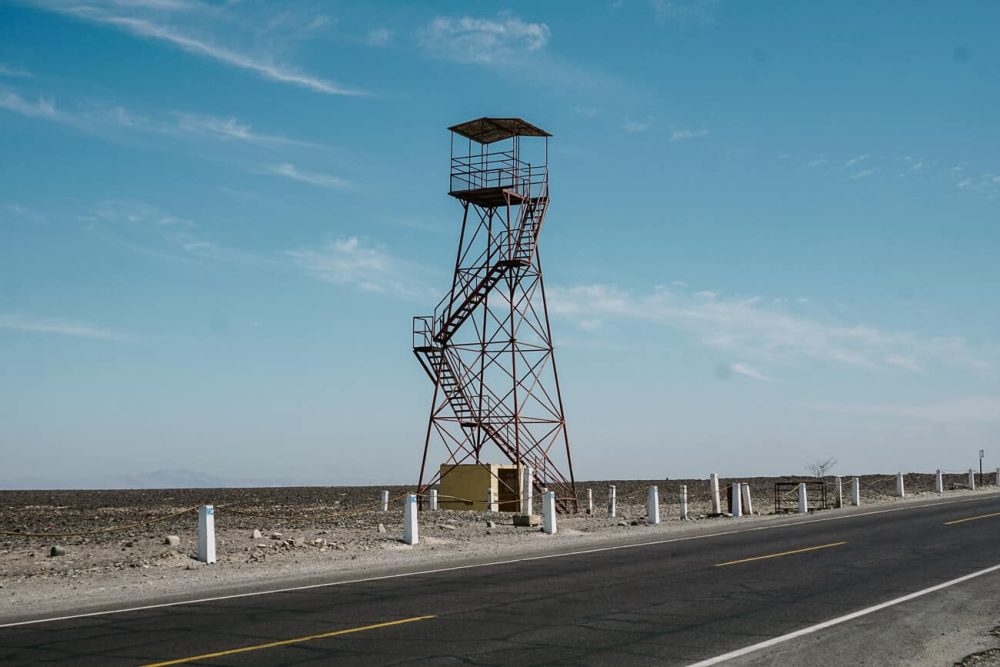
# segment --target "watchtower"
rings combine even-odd
[[[493,471],[512,467],[491,465],[483,456],[488,443],[517,470],[533,469],[533,489],[555,491],[560,512],[578,511],[569,444],[552,342],[538,243],[538,239],[549,204],[548,132],[518,118],[482,118],[452,126],[449,194],[462,205],[462,223],[451,288],[429,316],[414,317],[413,351],[435,386],[418,482],[421,495],[451,471],[474,463]],[[500,496],[521,498],[521,474],[499,476]],[[444,465],[434,474],[428,468],[429,457],[442,456]],[[500,506],[502,510],[530,509]]]

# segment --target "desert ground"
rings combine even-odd
[[[588,488],[593,490],[594,514],[559,515],[558,535],[542,535],[538,528],[514,527],[511,514],[448,510],[420,512],[420,545],[403,545],[401,497],[412,487],[310,487],[71,491],[0,491],[0,622],[38,614],[115,604],[139,604],[143,601],[210,591],[336,575],[362,577],[394,568],[438,566],[487,557],[514,558],[547,549],[672,534],[731,526],[734,518],[710,517],[709,483],[703,480],[613,480],[577,482],[579,498],[584,499]],[[795,482],[806,477],[720,479],[723,489],[736,480],[751,484],[754,514],[739,521],[769,521],[782,515],[774,511],[775,482]],[[218,563],[207,566],[195,560],[198,505],[215,505]],[[894,497],[895,475],[861,476],[862,506],[903,501]],[[906,474],[907,500],[934,497],[934,474]],[[646,492],[654,484],[659,487],[662,525],[646,526]],[[946,494],[966,493],[966,474],[945,475]],[[688,487],[690,521],[679,520],[678,490],[681,483]],[[606,499],[609,484],[617,486],[617,517],[608,517]],[[388,512],[378,511],[381,489],[388,488],[393,501]],[[824,479],[830,507],[835,503],[834,477]],[[845,504],[849,502],[850,477],[844,477]],[[996,490],[992,474],[981,491]],[[795,496],[782,501],[789,509],[795,505]],[[177,536],[179,543],[167,544],[167,536]]]

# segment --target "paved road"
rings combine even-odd
[[[1000,564],[1000,494],[918,507],[781,526],[760,523],[762,529],[517,562],[326,587],[0,629],[0,663],[5,665],[59,662],[76,665],[197,664],[214,665],[447,664],[688,664],[723,654]],[[984,577],[1000,578],[1000,570]]]

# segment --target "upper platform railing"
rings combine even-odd
[[[547,165],[533,165],[517,159],[512,151],[497,151],[451,158],[450,193],[500,188],[511,191],[523,198],[537,196],[538,189],[547,182]]]

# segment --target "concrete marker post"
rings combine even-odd
[[[381,495],[380,508],[381,512],[388,512],[389,496],[389,490],[382,490]]]
[[[749,483],[742,483],[741,485],[743,502],[743,511],[748,516],[753,514],[753,506]]]
[[[935,485],[935,491],[938,495],[942,495],[944,490],[943,485],[943,474],[941,469],[936,470]]]
[[[533,469],[529,466],[524,466],[522,470],[521,507],[521,514],[530,516],[533,512]]]
[[[808,513],[808,508],[807,485],[804,483],[800,483],[798,491],[799,513],[803,514]]]
[[[974,491],[976,488],[975,471],[970,467],[968,474],[968,485],[969,489]]]
[[[843,508],[843,493],[842,478],[838,476],[835,480],[836,490],[836,508]]]
[[[852,498],[851,502],[852,506],[860,506],[860,481],[858,477],[854,477],[852,480]]]
[[[734,482],[732,490],[732,497],[730,510],[733,518],[741,518],[743,513],[742,508],[742,484],[738,482]]]
[[[608,515],[611,519],[616,517],[616,485],[609,485],[608,498]]]
[[[430,511],[438,511],[438,492],[435,488],[430,491]]]
[[[713,514],[721,514],[721,506],[718,475],[715,473],[710,473],[711,510]]]
[[[592,489],[588,488],[587,491],[587,511],[588,515],[593,515],[594,511],[593,506],[593,498]]]
[[[896,496],[900,498],[905,498],[905,489],[904,482],[903,473],[899,472],[896,479]]]
[[[491,486],[487,491],[487,512],[493,512],[497,511],[494,492]]]
[[[680,488],[679,498],[680,506],[680,520],[688,520],[688,494],[686,485],[681,485]]]
[[[555,506],[555,492],[549,491],[543,495],[542,505],[543,513],[543,532],[547,534],[555,534],[557,531],[557,526]]]
[[[647,523],[650,525],[658,525],[660,522],[660,514],[658,490],[658,486],[652,486],[648,488],[647,507]]]
[[[214,513],[214,505],[206,505],[199,508],[198,531],[198,547],[197,560],[209,564],[216,563],[216,547]]]
[[[997,468],[996,473],[995,485],[999,487],[1000,487],[1000,468]]]
[[[417,516],[417,498],[415,494],[407,494],[403,501],[404,505],[404,531],[403,540],[405,544],[412,545],[417,545],[419,542],[419,536]]]

